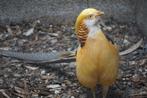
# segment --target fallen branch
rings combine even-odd
[[[11,97],[7,95],[9,94],[6,94],[5,90],[1,89],[0,89],[0,91],[3,95],[4,96],[7,98],[9,98]]]
[[[123,51],[118,54],[121,56],[126,55],[134,51],[138,48],[139,48],[143,41],[143,39],[140,40],[135,44],[126,50]]]

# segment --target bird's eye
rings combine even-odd
[[[92,18],[92,14],[91,16],[90,14],[88,18]]]

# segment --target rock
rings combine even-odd
[[[55,94],[59,94],[60,92],[60,90],[55,90],[54,92]]]
[[[123,44],[124,42],[125,46],[129,45],[131,43],[126,39],[124,39]]]
[[[58,40],[56,39],[52,39],[51,42],[53,44],[57,43]]]
[[[3,84],[4,80],[0,78],[0,84]]]
[[[61,91],[61,86],[58,84],[54,84],[50,85],[46,85],[48,86],[46,87],[50,89],[50,91],[54,91],[55,94],[59,94]]]
[[[46,73],[46,71],[45,70],[41,70],[41,73],[42,75]]]
[[[140,81],[140,76],[138,74],[134,74],[132,77],[132,81],[136,83]]]
[[[72,98],[76,98],[73,96],[69,97]]]
[[[70,64],[69,62],[69,68],[75,68],[75,62],[71,62]]]
[[[47,88],[54,89],[58,89],[62,87],[58,84],[53,84],[51,85],[47,85]]]
[[[33,34],[34,32],[34,28],[32,28],[27,31],[22,34],[25,35],[27,37]]]
[[[16,73],[15,72],[14,77],[20,78],[18,77],[20,77],[23,75]]]

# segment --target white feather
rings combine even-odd
[[[97,33],[101,32],[100,25],[95,26],[97,25],[95,25],[97,21],[96,19],[89,19],[85,20],[85,23],[87,27],[89,30],[88,37],[93,38],[95,38]]]

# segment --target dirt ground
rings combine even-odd
[[[68,63],[54,64],[28,64],[15,59],[8,58],[4,57],[0,57],[0,98],[92,98],[90,90],[81,86],[77,80],[75,73],[75,62]],[[113,20],[106,22],[107,28],[103,28],[105,32],[119,47],[120,51],[127,49],[130,46],[134,44],[142,38],[144,38],[144,42],[142,44],[138,49],[133,52],[121,57],[120,65],[119,70],[119,74],[116,83],[111,87],[109,91],[108,98],[147,98],[147,44],[144,37],[141,33],[137,27],[135,23],[129,23],[127,24],[123,23],[119,23]],[[8,26],[4,27],[0,27],[0,49],[10,50],[14,51],[31,52],[41,52],[62,51],[75,51],[78,46],[78,42],[75,35],[73,26],[65,25],[54,25],[50,24],[50,25],[46,27],[41,23],[37,20],[38,23],[35,22],[31,23],[26,23],[15,25]],[[98,87],[97,96],[101,94],[99,85]]]

